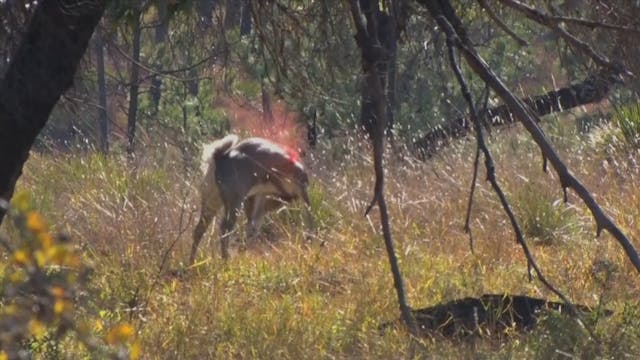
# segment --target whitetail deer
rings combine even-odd
[[[226,259],[229,255],[229,237],[235,225],[237,216],[243,205],[247,220],[247,239],[253,238],[262,223],[265,213],[280,208],[284,204],[300,198],[304,201],[308,227],[314,225],[310,210],[310,204],[307,192],[308,176],[302,163],[298,161],[294,153],[266,139],[254,137],[241,140],[235,134],[227,136],[204,146],[201,168],[205,176],[200,188],[201,202],[201,215],[193,234],[193,241],[189,263],[194,262],[197,249],[202,238],[219,209],[224,208],[224,216],[221,223],[221,256]]]

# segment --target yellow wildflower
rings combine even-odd
[[[31,202],[31,198],[28,192],[24,191],[20,191],[14,195],[12,201],[12,205],[18,210],[22,212],[24,212],[28,210],[30,206]]]
[[[106,342],[110,345],[118,344],[123,343],[127,341],[132,338],[134,334],[134,330],[132,326],[128,324],[119,324],[113,328],[109,331],[106,337]]]
[[[9,281],[13,283],[18,283],[22,282],[26,280],[26,275],[24,271],[20,270],[13,272],[8,276]]]
[[[56,298],[60,298],[64,297],[65,293],[65,289],[63,287],[59,286],[52,286],[50,290],[51,294]]]
[[[35,250],[33,254],[35,259],[38,266],[42,268],[43,267],[46,265],[47,259],[45,253],[41,250]]]
[[[6,315],[12,315],[18,312],[18,307],[14,304],[8,304],[10,305],[5,305],[2,310],[2,312]]]
[[[37,238],[39,242],[42,249],[46,250],[50,248],[53,244],[53,239],[50,233],[46,232],[42,232],[37,235]]]
[[[61,315],[64,311],[70,307],[70,304],[66,301],[62,299],[57,299],[54,304],[54,308],[53,309],[55,314],[57,315]]]
[[[65,261],[66,257],[67,259],[68,250],[65,246],[61,245],[57,245],[50,248],[47,253],[48,256],[54,264],[59,265],[64,265]]]
[[[130,345],[129,352],[129,359],[132,360],[136,360],[140,358],[141,354],[141,346],[139,342],[135,341]]]
[[[32,232],[36,234],[43,232],[45,229],[45,225],[43,220],[41,216],[38,212],[34,211],[31,211],[26,214],[26,225],[28,229]]]
[[[42,336],[46,333],[46,328],[44,324],[38,320],[34,319],[31,319],[28,326],[29,326],[29,331],[33,336],[37,338]]]
[[[30,263],[30,255],[27,251],[20,249],[14,252],[12,256],[13,260],[14,263],[18,265],[25,265],[29,263]]]
[[[100,319],[96,319],[93,324],[93,327],[94,331],[98,332],[102,331],[104,327],[103,328],[103,323]]]

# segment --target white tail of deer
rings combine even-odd
[[[200,189],[201,201],[201,215],[193,234],[193,241],[189,263],[194,262],[198,246],[217,212],[224,207],[224,213],[220,228],[221,252],[223,258],[229,258],[229,237],[235,225],[237,216],[243,205],[247,219],[247,239],[253,238],[260,226],[266,212],[279,208],[285,203],[301,198],[304,202],[308,226],[313,226],[313,219],[310,210],[310,204],[307,192],[308,177],[303,165],[282,147],[266,139],[254,137],[241,140],[235,135],[229,135],[204,146],[201,166],[204,176]]]

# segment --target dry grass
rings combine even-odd
[[[311,193],[314,213],[319,225],[315,242],[303,241],[299,208],[272,215],[262,242],[234,254],[228,263],[221,262],[213,233],[201,244],[198,266],[182,273],[197,212],[194,185],[198,175],[184,171],[181,163],[153,153],[143,154],[135,171],[116,155],[104,159],[94,154],[32,154],[18,187],[31,190],[46,218],[80,245],[95,270],[92,280],[96,296],[94,304],[105,322],[132,321],[138,329],[145,359],[262,358],[296,359],[369,358],[560,358],[564,356],[615,358],[640,356],[640,334],[637,317],[640,280],[615,241],[606,233],[596,240],[593,221],[574,195],[565,205],[554,173],[542,173],[539,152],[518,128],[495,134],[490,141],[496,157],[498,175],[521,221],[528,224],[533,253],[547,277],[574,301],[591,305],[603,304],[617,314],[593,325],[599,339],[592,339],[570,319],[551,316],[532,335],[518,335],[460,343],[429,338],[419,343],[411,342],[400,328],[380,333],[377,326],[400,315],[375,210],[369,217],[362,216],[374,186],[368,145],[353,139],[318,146],[307,159],[313,177]],[[411,306],[421,307],[460,297],[499,292],[554,298],[538,281],[528,281],[526,262],[493,192],[485,181],[479,181],[473,212],[474,253],[470,251],[468,235],[462,231],[468,196],[474,145],[470,140],[425,163],[388,155],[386,191],[393,231]],[[640,179],[634,156],[627,153],[608,154],[591,148],[586,140],[570,134],[557,142],[563,157],[639,248]],[[165,253],[169,256],[166,268],[159,272]]]

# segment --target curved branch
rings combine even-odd
[[[514,214],[504,192],[498,182],[492,156],[484,137],[483,129],[478,117],[478,113],[474,104],[469,90],[465,80],[454,56],[454,44],[459,45],[459,40],[456,35],[454,30],[444,16],[440,15],[436,20],[447,36],[447,43],[448,51],[451,67],[454,72],[460,86],[464,97],[469,107],[472,119],[476,133],[478,148],[483,154],[485,158],[485,164],[487,172],[487,178],[498,197],[503,208],[509,218],[515,233],[517,241],[521,246],[528,262],[529,271],[534,270],[539,280],[551,291],[564,301],[573,314],[584,325],[575,306],[571,303],[567,297],[548,281],[535,261],[531,252],[525,240],[524,235]],[[590,334],[593,336],[593,332],[589,329]]]
[[[477,0],[480,6],[486,11],[489,16],[498,26],[501,29],[510,36],[521,46],[527,46],[528,43],[506,25],[487,4],[486,0]]]
[[[549,142],[537,123],[539,119],[532,111],[509,90],[489,67],[487,63],[480,57],[473,47],[453,9],[447,0],[439,0],[438,4],[425,0],[419,1],[428,8],[434,17],[444,14],[455,30],[459,40],[458,47],[471,69],[500,96],[513,112],[515,116],[524,126],[543,153],[543,157],[547,159],[558,174],[563,191],[570,188],[577,194],[589,209],[594,219],[597,229],[597,236],[603,230],[607,230],[619,243],[636,270],[640,273],[640,257],[628,238],[606,214],[586,188],[569,170],[553,147]]]
[[[560,17],[555,17],[544,13],[528,5],[516,0],[498,0],[503,4],[523,14],[530,19],[553,30],[572,46],[574,46],[587,55],[597,64],[602,67],[620,69],[621,65],[611,61],[597,52],[585,42],[577,38],[563,27],[562,23],[572,18]],[[593,22],[589,22],[593,26],[598,23]],[[627,70],[619,69],[623,72],[629,73]],[[588,23],[585,19],[581,24]]]

